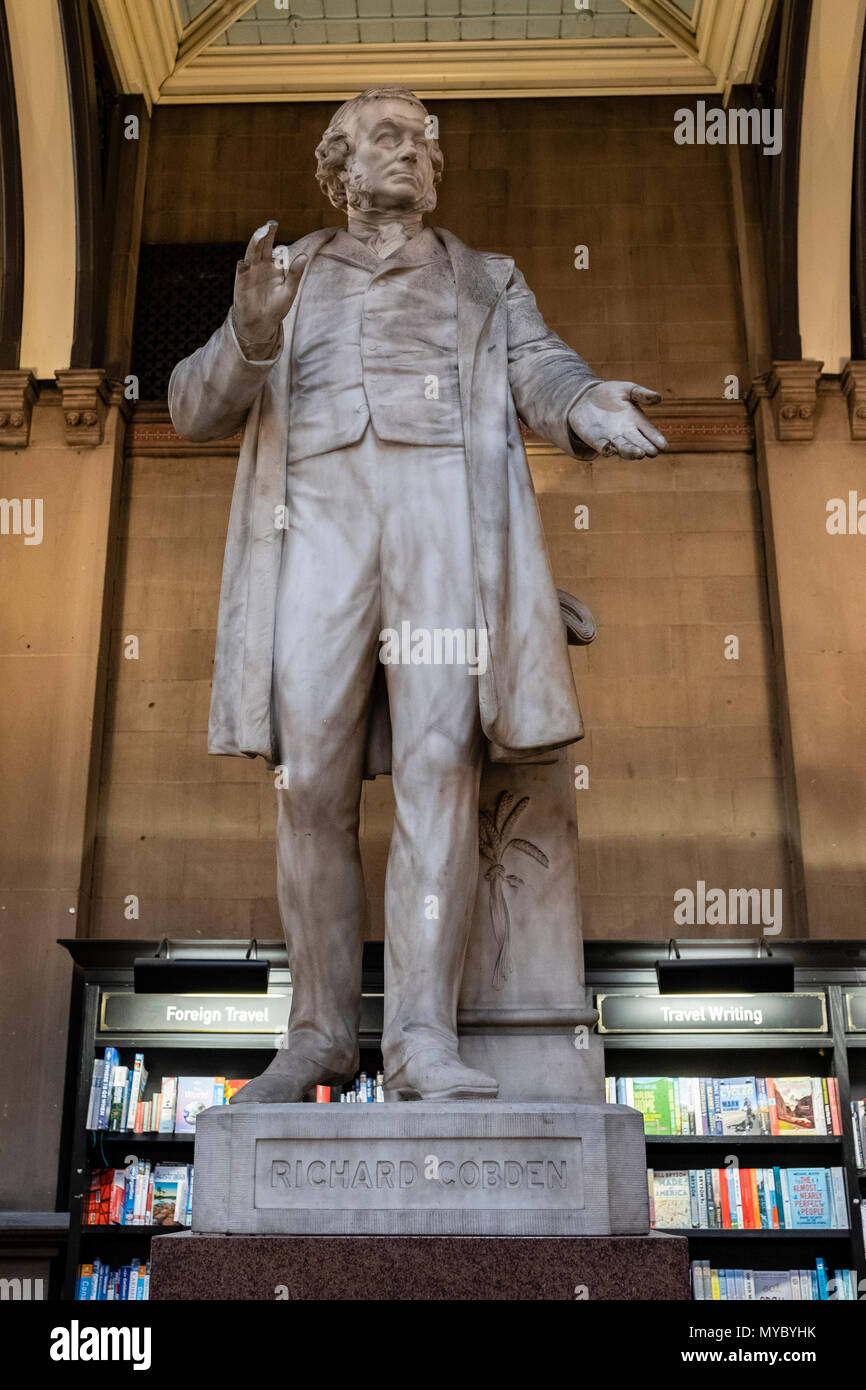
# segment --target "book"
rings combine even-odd
[[[689,1175],[688,1170],[661,1170],[653,1169],[653,1185],[655,1225],[659,1229],[690,1229],[692,1225]]]
[[[86,1122],[86,1129],[91,1130],[96,1129],[99,1110],[99,1105],[102,1087],[102,1080],[105,1063],[103,1058],[96,1058],[93,1063],[91,1084]]]
[[[247,1084],[249,1079],[242,1079],[226,1078],[224,1084],[224,1100],[227,1105],[231,1098],[236,1094]]]
[[[816,1121],[812,1077],[782,1077],[780,1078],[768,1078],[768,1085],[774,1093],[776,1105],[776,1117],[779,1134],[792,1133],[815,1134],[821,1133]]]
[[[104,1050],[102,1084],[99,1103],[97,1110],[95,1129],[102,1130],[107,1128],[111,1105],[112,1093],[111,1087],[113,1070],[118,1062],[118,1051],[112,1047],[108,1047]]]
[[[790,1273],[786,1271],[771,1271],[755,1270],[752,1274],[755,1301],[789,1301],[791,1297],[791,1288]]]
[[[786,1171],[789,1193],[788,1211],[791,1216],[787,1226],[795,1230],[833,1227],[834,1206],[831,1176],[828,1168],[808,1167],[790,1167]]]
[[[120,1130],[123,1110],[125,1088],[128,1074],[128,1068],[121,1065],[115,1065],[112,1070],[111,1081],[111,1096],[107,1129],[114,1131]]]
[[[195,1122],[197,1115],[214,1104],[214,1091],[216,1082],[214,1077],[177,1077],[176,1108],[174,1120],[174,1133],[195,1133]]]
[[[149,1161],[140,1161],[137,1166],[137,1171],[134,1176],[134,1202],[133,1225],[145,1225],[147,1218],[148,1192],[151,1167]]]
[[[666,1077],[634,1077],[633,1082],[633,1098],[626,1102],[641,1112],[644,1118],[644,1133],[650,1135],[666,1135],[675,1133],[674,1124],[674,1110],[671,1079]]]
[[[832,1184],[834,1223],[835,1228],[849,1229],[849,1222],[844,1173],[841,1167],[834,1166],[829,1170]]]
[[[175,1225],[175,1214],[180,1186],[178,1180],[155,1177],[153,1189],[152,1222],[157,1225]]]
[[[139,1100],[143,1096],[147,1081],[148,1074],[144,1064],[143,1054],[136,1052],[132,1073],[132,1080],[130,1090],[129,1101],[124,1128],[134,1130]]]
[[[722,1134],[760,1134],[760,1114],[754,1077],[720,1078],[719,1085],[719,1097]]]
[[[153,1220],[155,1224],[187,1224],[187,1212],[189,1204],[192,1173],[192,1165],[156,1164],[153,1173]]]
[[[162,1077],[161,1101],[158,1116],[154,1115],[156,1131],[160,1133],[172,1133],[174,1129],[176,1104],[177,1100],[177,1077]]]

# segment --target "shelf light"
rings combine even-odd
[[[133,964],[134,992],[140,994],[266,994],[268,989],[270,961],[257,959],[257,941],[252,939],[244,959],[194,958],[172,958],[168,953],[169,947],[167,937],[160,944],[154,956],[135,957]]]
[[[684,995],[717,994],[788,993],[795,991],[794,963],[791,959],[773,954],[766,942],[759,942],[757,956],[684,958],[680,954],[676,940],[672,939],[669,944],[668,959],[655,961],[659,993]],[[762,949],[766,949],[766,955],[762,956]]]

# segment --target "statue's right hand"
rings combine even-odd
[[[277,221],[271,220],[253,233],[242,261],[238,262],[234,286],[233,317],[235,329],[240,337],[250,343],[264,345],[274,340],[283,319],[292,305],[308,258],[303,254],[289,262],[288,247],[273,247]]]

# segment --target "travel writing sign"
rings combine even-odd
[[[600,1033],[825,1033],[827,1029],[826,1001],[823,992],[794,993],[677,995],[601,994],[597,998]]]
[[[103,995],[98,1031],[105,1033],[177,1032],[182,1033],[257,1033],[272,1034],[282,1031],[288,1022],[292,994],[244,995],[208,995],[136,994],[128,992],[108,992]]]

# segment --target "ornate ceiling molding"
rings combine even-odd
[[[185,29],[173,0],[97,0],[125,90],[143,94],[148,103],[202,103],[218,101],[341,100],[366,85],[384,81],[410,84],[424,97],[506,97],[681,93],[726,95],[734,83],[753,80],[773,0],[697,0],[692,20],[671,0],[625,0],[631,10],[658,31],[658,38],[529,40],[440,43],[276,45],[246,46],[214,42],[252,7],[253,0],[215,0]]]
[[[207,50],[166,79],[160,94],[161,103],[268,100],[340,100],[370,84],[388,82],[409,85],[426,98],[552,96],[628,92],[714,92],[717,88],[713,73],[672,48],[665,40],[531,40],[507,43],[309,45],[286,48],[224,48]]]

